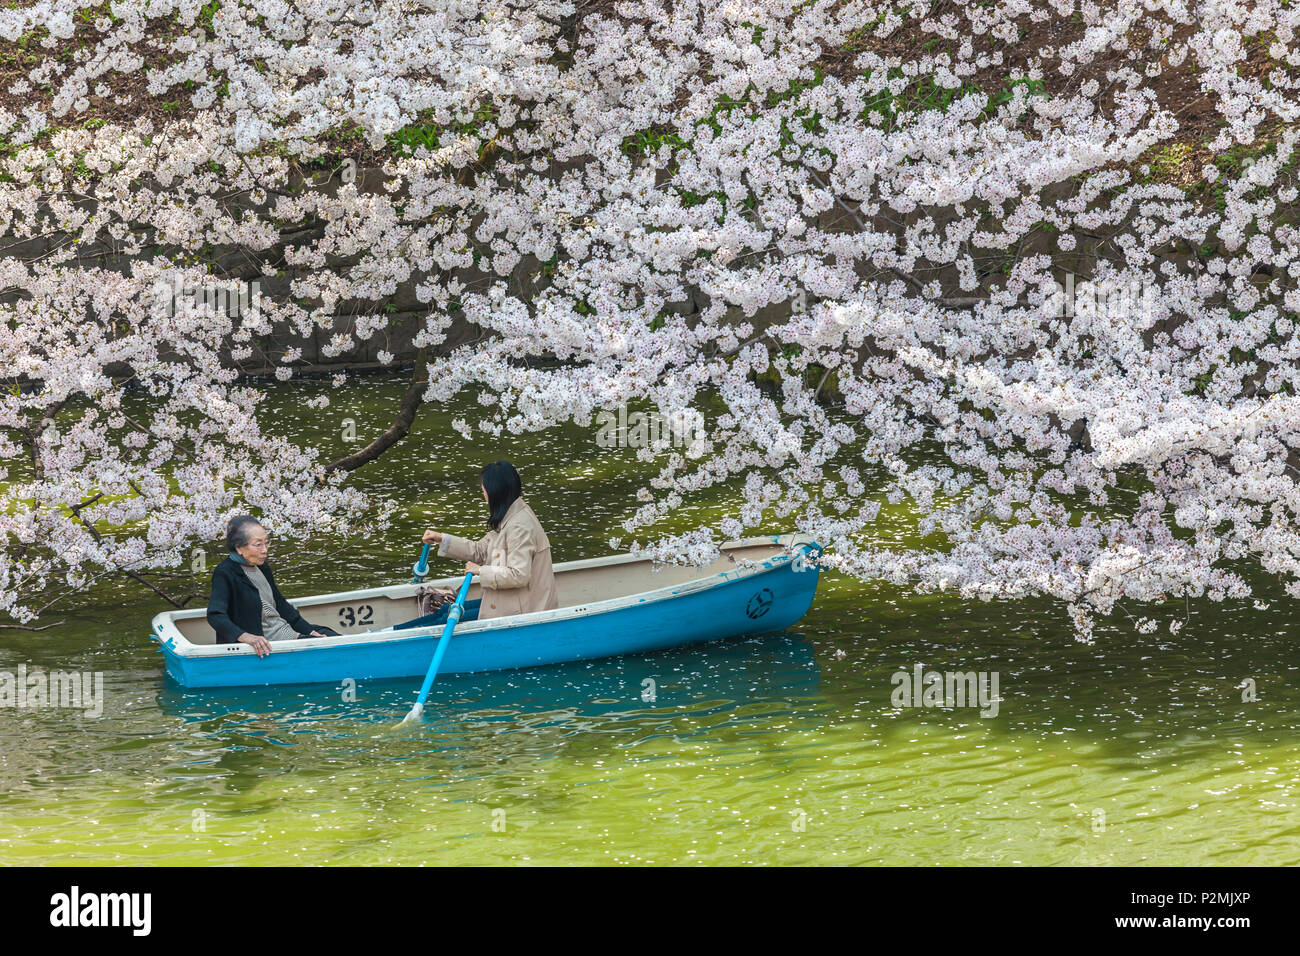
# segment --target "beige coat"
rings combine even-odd
[[[475,541],[444,533],[437,554],[459,561],[471,561],[480,565],[479,580],[483,590],[478,619],[487,619],[556,608],[558,604],[548,538],[534,513],[521,496],[510,505],[498,529]]]

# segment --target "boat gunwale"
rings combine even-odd
[[[457,626],[452,637],[468,637],[489,631],[504,630],[602,614],[679,597],[773,571],[793,561],[799,555],[792,550],[742,566],[737,558],[737,567],[687,581],[599,601],[485,620],[467,621]],[[237,643],[194,644],[175,626],[175,621],[206,616],[206,609],[163,611],[153,618],[150,638],[158,642],[162,651],[189,660],[256,654],[250,645]],[[388,628],[351,634],[277,642],[275,654],[423,640],[440,633],[446,622],[418,628]],[[411,597],[417,584],[407,583],[368,589],[309,596],[290,603],[299,608],[367,597],[391,596],[393,591],[411,589]],[[725,542],[719,550],[774,545],[805,549],[818,546],[814,537],[796,532],[773,536],[762,536]],[[560,563],[553,568],[558,572],[580,570],[653,560],[642,555],[619,554]],[[444,580],[453,584],[463,580],[463,576],[434,579],[423,583],[434,584]]]

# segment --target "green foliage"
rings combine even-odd
[[[853,52],[866,49],[870,46],[873,33],[886,19],[887,11],[882,11],[870,22],[851,31],[848,35],[843,49],[849,52]],[[905,22],[907,18],[907,10],[898,10],[899,14]]]
[[[412,155],[419,148],[433,150],[437,148],[446,129],[433,123],[431,111],[419,115],[413,123],[386,137],[387,146],[400,155]],[[498,116],[495,106],[489,102],[477,107],[472,117],[467,121],[451,124],[450,129],[458,134],[477,137],[482,145],[486,145],[489,140],[483,128]],[[364,138],[364,133],[357,128],[357,138]]]
[[[708,117],[697,121],[696,125],[706,125],[711,129],[715,136],[721,135],[722,126],[718,118],[720,114],[725,114],[729,117],[733,109],[744,107],[748,105],[748,96],[755,88],[751,82],[739,97],[721,96]]]
[[[1029,97],[1043,97],[1047,96],[1044,84],[1041,80],[1022,78],[1013,81],[1005,88],[991,95],[985,111],[985,116],[992,116],[998,108],[1012,100],[1016,87],[1023,86]]]
[[[438,146],[438,130],[431,126],[407,126],[387,136],[387,143],[396,152],[409,154],[414,152],[421,146],[428,150],[435,150]]]
[[[752,42],[756,45],[760,45],[764,34],[769,28],[755,25],[747,21],[740,23],[741,27],[750,27],[752,30]]]
[[[805,90],[820,86],[826,77],[820,66],[814,65],[814,78],[809,81],[799,79],[791,80],[786,90],[781,92],[771,91],[767,94],[766,104],[769,108],[774,107],[781,102],[795,98]]]
[[[1248,168],[1248,160],[1256,159],[1265,152],[1266,148],[1254,147],[1249,145],[1235,144],[1213,158],[1212,162],[1223,174],[1234,177],[1238,176]]]
[[[720,206],[720,210],[715,220],[720,224],[725,222],[728,199],[724,191],[716,191],[701,195],[686,189],[677,188],[676,191],[680,198],[684,208],[690,208],[705,203],[711,198],[716,200]],[[701,257],[706,257],[710,254],[701,250],[697,255]]]
[[[216,12],[220,9],[221,5],[220,0],[211,0],[201,8],[198,15],[197,22],[211,35],[215,35],[215,29],[213,23]]]
[[[1230,185],[1240,179],[1254,161],[1272,151],[1275,145],[1269,141],[1258,144],[1236,144],[1213,157],[1211,161],[1220,170],[1220,177],[1206,187],[1208,194],[1213,200],[1215,208],[1221,215],[1226,212],[1227,192]],[[1266,197],[1269,193],[1268,187],[1257,186],[1243,194],[1245,199],[1252,201],[1257,201]],[[1294,152],[1286,167],[1293,166],[1297,158]],[[1207,186],[1203,182],[1198,186]]]
[[[622,150],[629,158],[646,157],[657,153],[662,146],[668,145],[675,149],[689,149],[689,143],[678,135],[670,125],[660,125],[643,130],[625,137],[621,146]]]
[[[859,120],[866,122],[871,112],[876,111],[887,119],[904,112],[923,112],[932,110],[944,113],[957,101],[968,96],[986,93],[976,84],[965,81],[957,88],[946,88],[938,85],[931,76],[926,75],[909,81],[906,87],[896,95],[889,89],[881,89],[866,103],[858,115]],[[994,117],[1000,107],[1012,101],[1017,87],[1024,87],[1029,97],[1047,96],[1043,81],[1022,78],[1011,81],[1003,88],[987,95],[987,102],[981,114],[986,120]],[[887,82],[904,78],[901,68],[890,68],[886,76]],[[863,77],[871,77],[869,69]]]
[[[1167,182],[1179,178],[1191,156],[1191,147],[1184,143],[1170,143],[1155,148],[1148,164],[1150,171],[1143,181],[1147,183],[1156,182]]]
[[[478,108],[470,120],[457,124],[453,124],[453,129],[462,135],[478,135],[482,138],[481,129],[488,123],[496,119],[497,113],[493,104],[487,102]]]

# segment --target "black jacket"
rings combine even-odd
[[[228,556],[213,571],[210,601],[207,610],[207,620],[217,634],[217,643],[236,643],[241,632],[262,635],[262,603],[259,591],[238,563]],[[268,562],[260,566],[275,598],[277,611],[291,627],[301,635],[309,634],[313,628],[282,595],[276,585]]]

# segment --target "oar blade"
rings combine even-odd
[[[420,721],[423,715],[424,707],[422,703],[417,702],[397,726],[400,727],[410,723],[414,723]]]

